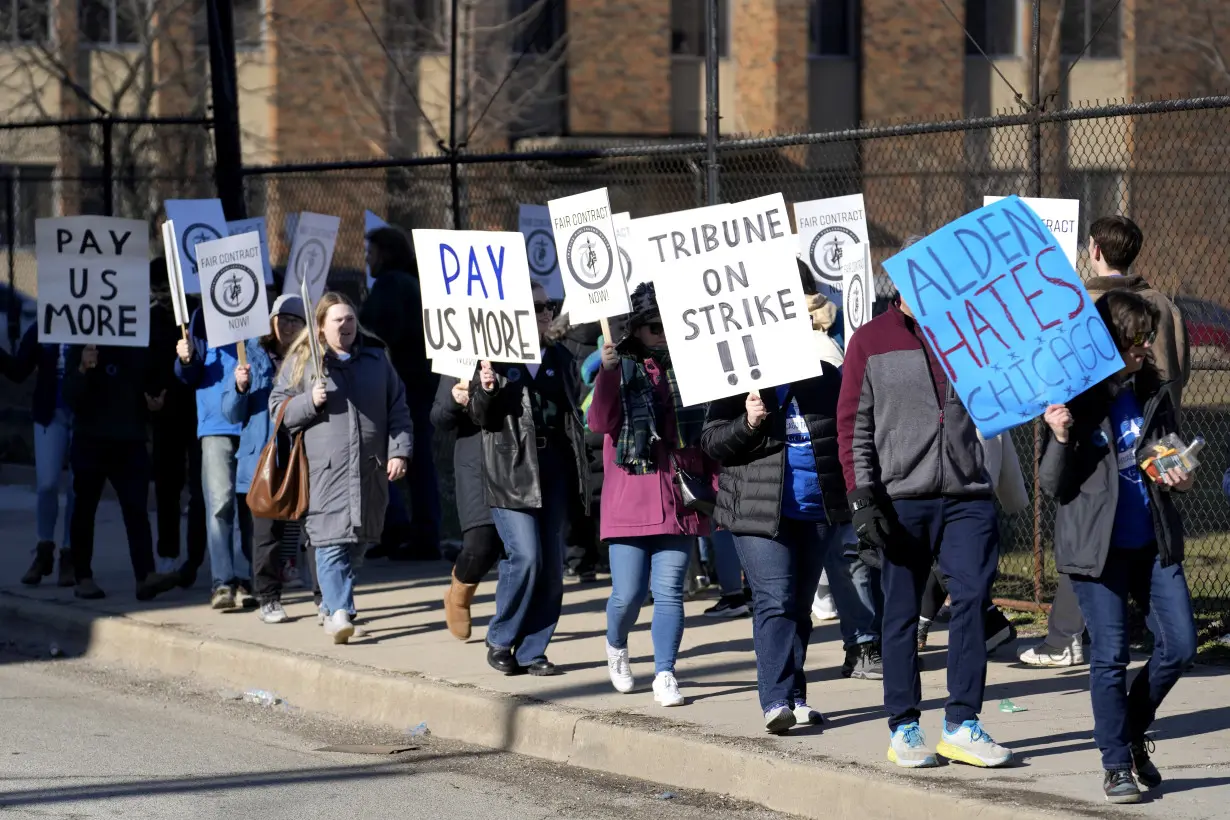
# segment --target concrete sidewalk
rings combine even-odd
[[[1017,765],[993,772],[954,765],[906,775],[885,761],[888,736],[878,683],[842,679],[838,673],[842,655],[836,622],[817,627],[809,657],[810,702],[826,714],[829,725],[776,738],[764,735],[757,700],[750,620],[716,622],[701,615],[711,600],[691,601],[677,674],[688,705],[665,711],[651,700],[652,652],[648,631],[651,608],[646,606],[630,643],[639,689],[629,696],[614,692],[607,677],[604,652],[606,585],[570,586],[550,657],[565,673],[557,678],[501,677],[487,667],[482,638],[493,609],[494,581],[484,583],[475,602],[475,638],[464,646],[444,630],[441,599],[449,568],[443,564],[392,565],[382,560],[364,566],[358,608],[371,637],[335,648],[318,628],[309,593],[288,594],[289,625],[265,626],[251,613],[217,613],[206,608],[208,577],[193,591],[172,593],[148,605],[136,602],[118,507],[106,501],[98,514],[95,577],[111,597],[89,605],[50,585],[29,590],[16,582],[28,563],[33,534],[33,492],[14,486],[0,488],[6,550],[0,558],[0,604],[7,630],[34,628],[87,635],[95,656],[216,682],[220,687],[269,689],[304,708],[408,728],[425,721],[434,733],[577,765],[753,800],[774,809],[811,817],[900,816],[913,818],[1162,815],[1172,819],[1230,817],[1230,676],[1223,669],[1199,666],[1174,689],[1155,723],[1156,759],[1168,783],[1140,806],[1110,809],[1101,799],[1099,757],[1092,741],[1087,668],[1059,671],[1018,668],[1014,649],[1001,649],[989,670],[984,723],[997,740],[1015,750]],[[925,656],[923,726],[936,742],[942,719],[945,633],[940,631]],[[1029,709],[1012,715],[997,711],[1003,697]]]

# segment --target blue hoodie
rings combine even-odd
[[[250,385],[246,393],[239,393],[232,375],[224,380],[221,403],[225,421],[242,425],[242,432],[237,452],[236,493],[248,493],[256,464],[272,432],[272,419],[269,412],[269,400],[276,375],[278,365],[258,339],[249,339],[245,345],[251,373]]]
[[[243,425],[229,422],[222,412],[222,397],[227,381],[233,382],[234,370],[238,363],[235,344],[230,344],[218,349],[208,346],[203,315],[199,307],[192,315],[189,327],[189,338],[194,347],[194,354],[189,364],[184,364],[177,356],[175,362],[175,375],[189,387],[196,389],[197,431],[198,437],[217,435],[240,436]]]

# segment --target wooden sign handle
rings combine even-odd
[[[239,366],[246,367],[248,364],[246,352],[246,345],[242,342],[236,344],[238,362]]]
[[[600,319],[600,326],[604,339],[604,343],[609,344],[615,344],[611,337],[611,333],[608,318],[604,317]]]

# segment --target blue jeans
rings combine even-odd
[[[732,534],[728,531],[714,529],[711,536],[700,538],[699,550],[702,557],[711,559],[715,568],[720,592],[723,597],[742,593],[743,587],[742,570]]]
[[[882,643],[884,700],[890,731],[920,718],[921,682],[917,661],[917,628],[923,592],[937,556],[952,601],[947,660],[948,698],[945,709],[945,720],[956,725],[977,718],[983,702],[987,663],[984,616],[997,569],[999,532],[995,508],[992,499],[937,498],[893,500],[893,506],[900,525],[885,556],[882,571],[883,603],[883,638]]]
[[[207,540],[213,588],[251,583],[251,547],[252,529],[251,516],[243,499],[236,494],[236,453],[239,440],[237,436],[211,435],[201,437],[202,457],[202,484],[206,513]],[[239,543],[236,544],[235,532],[238,519]]]
[[[663,534],[632,538],[610,543],[610,558],[612,590],[607,606],[607,642],[616,649],[626,649],[629,633],[635,624],[648,591],[652,588],[654,598],[651,631],[656,673],[673,672],[684,628],[683,597],[690,560],[693,536]]]
[[[54,542],[56,525],[59,509],[60,476],[68,459],[71,437],[72,416],[67,410],[58,409],[48,426],[34,424],[34,441],[37,499],[37,520],[36,529],[38,542]],[[70,525],[75,497],[70,473],[64,511],[62,548],[70,547]]]
[[[841,551],[847,528],[820,522],[805,522],[782,517],[777,538],[735,535],[735,545],[752,591],[753,613],[753,638],[756,660],[759,698],[762,712],[780,704],[800,703],[806,701],[805,659],[812,629],[811,606],[828,550]]]
[[[856,543],[857,539],[850,524],[844,524],[843,549],[830,549],[826,554],[824,565],[827,570],[830,591],[838,612],[839,626],[845,647],[880,641],[883,610],[883,594],[880,588],[880,572],[867,566],[857,555]]]
[[[1104,769],[1131,769],[1130,743],[1142,738],[1154,719],[1159,705],[1195,657],[1197,638],[1190,595],[1181,564],[1163,568],[1154,546],[1141,549],[1111,549],[1100,578],[1072,575],[1072,583],[1090,634],[1090,679],[1095,741],[1101,752]],[[1133,597],[1145,612],[1147,624],[1155,639],[1153,654],[1128,689],[1126,680],[1129,661],[1128,600]]]
[[[315,554],[317,578],[321,593],[321,606],[326,616],[338,611],[346,611],[353,617],[356,611],[354,603],[354,592],[355,572],[361,565],[366,546],[361,544],[346,544],[324,547],[315,547]]]
[[[565,539],[568,516],[567,489],[559,470],[543,469],[541,475],[543,505],[541,509],[491,508],[493,521],[504,543],[506,556],[499,563],[499,578],[496,591],[496,611],[488,626],[486,642],[491,647],[501,649],[515,648],[516,663],[524,667],[546,658],[546,651],[558,623],[562,604]]]

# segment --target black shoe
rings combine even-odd
[[[97,600],[105,598],[105,593],[97,585],[92,578],[78,579],[75,586],[74,593],[75,597],[86,600]]]
[[[595,583],[597,580],[597,575],[596,571],[590,570],[579,573],[576,580],[580,583]]]
[[[997,607],[994,612],[988,613],[988,622],[986,631],[986,650],[989,655],[999,647],[1013,642],[1017,637],[1017,632],[1015,627]]]
[[[845,657],[841,669],[841,674],[843,678],[850,678],[860,658],[860,649],[857,644],[844,647],[845,651]]]
[[[35,557],[30,567],[20,580],[23,585],[32,586],[39,585],[44,577],[50,576],[55,570],[55,543],[47,541],[37,543]]]
[[[1138,803],[1142,796],[1130,770],[1124,769],[1110,770],[1105,771],[1103,788],[1105,796],[1108,802],[1119,804]]]
[[[532,676],[554,676],[559,674],[556,666],[548,660],[544,659],[533,662],[528,668],[528,673]]]
[[[137,601],[148,601],[163,593],[169,592],[179,586],[180,578],[179,573],[149,573],[137,586],[136,595]]]
[[[509,676],[517,674],[522,671],[516,661],[514,653],[511,649],[502,649],[494,647],[489,647],[488,651],[487,660],[488,664],[494,669],[504,675]]]
[[[716,604],[703,612],[704,616],[712,618],[737,618],[750,616],[750,608],[742,593],[736,593],[722,596]]]
[[[1141,785],[1149,789],[1156,789],[1162,784],[1162,777],[1159,771],[1150,759],[1150,755],[1155,749],[1154,743],[1149,737],[1144,737],[1130,745],[1133,762],[1133,769]]]
[[[883,680],[883,666],[879,642],[867,642],[857,646],[858,658],[850,677],[865,680]]]
[[[364,556],[365,559],[370,560],[388,557],[392,551],[390,545],[383,543],[379,543],[368,549]]]
[[[178,578],[177,586],[182,589],[190,589],[195,585],[198,573],[198,568],[185,563],[177,572]]]
[[[57,586],[67,588],[74,587],[76,584],[75,569],[74,568],[70,549],[66,548],[62,548],[59,552],[59,569]]]
[[[580,576],[577,570],[573,567],[565,567],[563,577],[567,580],[574,582],[578,581]]]

